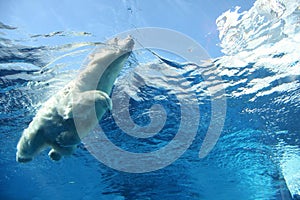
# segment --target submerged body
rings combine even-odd
[[[106,111],[112,109],[112,102],[109,96],[111,92],[114,82],[131,52],[134,44],[133,39],[129,37],[123,40],[115,39],[109,42],[106,47],[92,53],[89,57],[87,67],[80,73],[76,79],[72,81],[56,94],[46,101],[22,135],[18,143],[17,148],[16,160],[19,162],[27,162],[32,160],[34,156],[49,146],[52,148],[49,153],[51,160],[59,160],[62,156],[72,154],[77,145],[96,125]],[[97,118],[92,117],[93,109],[96,113]],[[73,115],[75,110],[76,116]]]

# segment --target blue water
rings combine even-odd
[[[290,20],[299,15],[299,9],[291,14],[283,15],[281,20],[286,22],[275,26],[276,22],[262,21],[258,32],[251,38],[240,40],[246,35],[243,24],[247,22],[245,14],[238,26],[227,24],[231,31],[225,32],[221,38],[224,56],[210,60],[201,66],[177,62],[174,57],[160,59],[146,50],[148,58],[143,58],[146,54],[137,51],[131,55],[115,85],[115,90],[121,91],[130,96],[129,107],[130,118],[137,126],[146,127],[151,123],[151,105],[160,104],[166,113],[166,121],[161,130],[152,137],[146,138],[132,137],[119,127],[111,113],[106,113],[99,124],[108,139],[117,146],[130,152],[145,153],[158,150],[168,145],[174,138],[180,127],[182,112],[180,98],[187,98],[191,102],[197,102],[198,111],[191,109],[187,115],[191,124],[197,128],[197,134],[189,148],[173,163],[161,169],[144,173],[130,173],[113,169],[97,160],[87,149],[85,144],[80,144],[75,154],[57,162],[50,161],[45,150],[30,163],[20,164],[15,161],[16,145],[23,131],[28,125],[41,105],[50,97],[76,76],[83,61],[91,50],[102,45],[104,41],[95,42],[88,38],[93,33],[83,32],[55,32],[31,36],[20,40],[12,39],[9,35],[19,35],[18,27],[0,24],[2,34],[0,40],[0,157],[0,199],[188,199],[237,199],[241,200],[268,199],[298,199],[300,194],[300,177],[299,173],[300,153],[299,119],[300,109],[300,84],[298,40],[298,28],[284,36],[277,34],[278,26],[288,27]],[[226,100],[226,115],[220,138],[210,153],[205,158],[199,158],[199,151],[210,125],[212,117],[212,103],[219,95],[209,93],[209,88],[219,84],[212,80],[205,82],[202,69],[215,72],[222,79]],[[272,23],[275,29],[268,29],[269,41],[262,43],[255,41],[264,36],[264,24]],[[41,45],[50,42],[64,38],[69,41],[59,45]],[[257,13],[249,11],[249,16],[257,16]],[[178,89],[179,92],[172,92],[168,87]],[[237,29],[240,37],[231,33]],[[117,95],[115,99],[120,100],[125,96]],[[137,82],[144,82],[143,86],[139,88]],[[233,40],[237,46],[229,45]],[[118,162],[117,157],[111,160]],[[195,125],[196,118],[200,122]]]

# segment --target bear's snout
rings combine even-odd
[[[24,163],[32,161],[32,158],[29,158],[21,157],[17,155],[16,157],[16,161],[20,163]]]

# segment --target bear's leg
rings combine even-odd
[[[66,147],[75,145],[80,143],[81,140],[80,139],[77,133],[75,133],[66,131],[61,133],[57,136],[56,141],[61,147]]]
[[[70,155],[74,152],[75,148],[76,150],[76,145],[67,147],[60,147],[56,145],[50,150],[50,152],[48,154],[51,159],[55,161],[57,161],[61,159],[63,157],[61,156]]]

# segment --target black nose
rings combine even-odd
[[[24,163],[32,161],[32,158],[26,158],[18,157],[17,155],[16,160],[16,161],[20,163]]]

